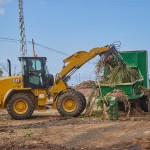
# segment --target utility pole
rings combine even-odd
[[[25,27],[24,21],[23,6],[23,0],[18,0],[19,10],[19,22],[20,36],[20,55],[23,57],[27,56],[27,47],[26,42]]]

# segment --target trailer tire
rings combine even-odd
[[[30,118],[33,113],[34,109],[34,104],[32,100],[27,95],[23,93],[19,93],[19,94],[14,95],[9,101],[7,104],[7,110],[9,114],[13,119],[20,120],[26,119]]]
[[[81,100],[80,94],[74,90],[71,90],[67,92],[62,94],[59,98],[57,102],[57,109],[58,111],[62,116],[73,117],[79,116],[82,111],[83,107],[83,104]]]
[[[143,96],[140,100],[140,105],[141,109],[145,112],[150,112],[150,104],[149,100],[147,96]]]

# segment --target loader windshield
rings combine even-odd
[[[22,73],[24,80],[24,85],[25,87],[38,88],[44,88],[45,86],[45,81],[44,83],[45,79],[44,80],[45,76],[45,72],[46,73],[45,69],[46,59],[45,57],[24,57],[20,58],[20,59],[22,66]]]

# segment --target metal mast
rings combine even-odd
[[[24,21],[23,6],[23,0],[18,0],[19,5],[18,3],[19,7],[19,21],[20,35],[20,54],[22,57],[27,56],[27,47],[26,42],[25,27]]]

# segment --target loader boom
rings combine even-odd
[[[70,76],[78,69],[87,62],[89,61],[98,55],[101,55],[102,53],[110,50],[110,47],[108,46],[103,46],[105,47],[97,48],[99,47],[91,49],[89,52],[84,51],[80,51],[74,54],[63,60],[64,63],[67,63],[67,65],[63,67],[61,71],[58,75],[56,79],[56,81],[57,83],[60,78],[63,79],[64,82],[67,82],[68,81]]]

